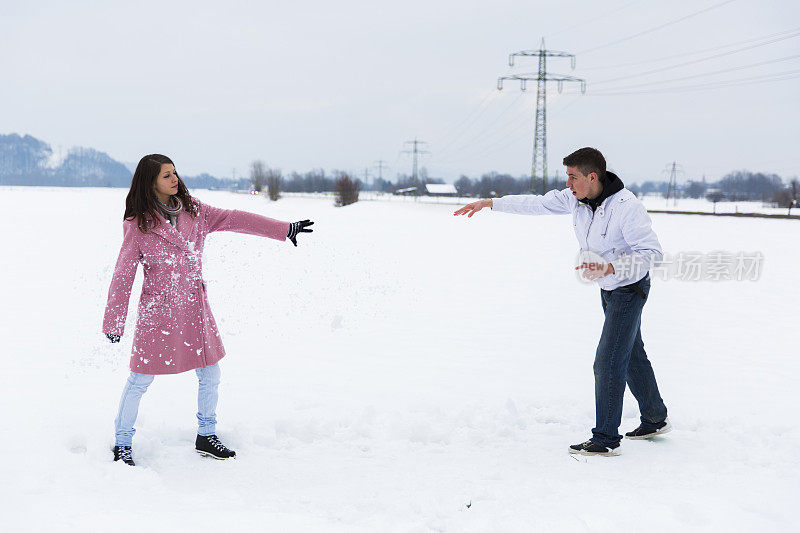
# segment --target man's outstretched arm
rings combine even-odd
[[[495,211],[528,215],[567,214],[571,212],[576,200],[569,189],[550,191],[544,195],[513,195],[492,199],[482,200],[468,204],[454,212],[455,216],[466,214],[469,218],[485,207],[489,207]]]

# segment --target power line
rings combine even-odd
[[[521,131],[528,128],[528,121],[509,131],[505,137],[485,146],[483,150],[472,154],[473,157],[480,157],[498,152],[524,139],[530,139],[530,133],[529,129],[524,135],[516,135]],[[550,118],[560,115],[564,111],[582,99],[578,97],[550,114]]]
[[[522,127],[529,128],[529,117],[524,115],[517,115],[510,120],[502,124],[497,130],[492,132],[487,138],[482,139],[483,142],[491,145],[495,144],[499,141],[504,141],[508,137],[507,132],[510,130],[516,131]],[[459,153],[470,147],[470,143],[448,153],[445,157],[441,159],[437,157],[437,161],[451,161],[460,158]],[[475,157],[478,152],[470,152],[470,157]],[[506,134],[498,138],[497,135]]]
[[[800,77],[800,69],[751,77],[728,80],[723,80],[702,84],[664,88],[660,89],[656,88],[648,90],[634,91],[611,91],[605,92],[589,93],[589,96],[609,96],[628,95],[645,94],[676,93],[718,89],[743,85],[747,85],[771,82],[786,81]]]
[[[465,133],[469,130],[469,129],[485,112],[489,108],[488,104],[487,106],[482,108],[453,138],[440,149],[440,152],[445,151],[454,143]],[[501,94],[499,91],[492,90],[492,94],[496,96]],[[489,99],[489,103],[497,101],[497,97]]]
[[[736,78],[692,85],[681,85],[672,87],[660,88],[646,89],[638,91],[619,91],[613,88],[605,89],[601,91],[589,92],[586,96],[592,96],[648,94],[679,92],[684,92],[695,89],[700,90],[706,88],[711,89],[765,82],[776,81],[783,81],[797,78],[796,74],[800,74],[800,69],[795,69],[786,71],[769,73],[741,78]],[[568,92],[564,94],[579,94],[576,92]]]
[[[525,138],[529,138],[531,134],[528,121],[526,120],[525,122],[512,129],[510,129],[505,137],[497,139],[491,143],[484,145],[483,149],[474,153],[470,154],[473,158],[478,157],[482,157],[488,154],[494,153],[500,149],[506,148],[516,143]],[[516,134],[524,130],[527,132],[521,136]]]
[[[522,97],[524,93],[520,93],[516,98],[511,101],[509,105],[504,108],[499,115],[486,125],[481,128],[478,133],[454,149],[443,149],[438,153],[456,153],[462,151],[478,139],[487,135],[491,127],[499,121],[511,108],[515,106]]]
[[[744,44],[748,44],[800,31],[800,27],[741,41],[731,43],[714,47],[657,58],[616,64],[614,65],[604,65],[592,67],[583,67],[580,71],[602,70],[619,68],[660,62],[681,57],[696,55],[704,53],[711,52]]]
[[[619,87],[614,87],[608,90],[613,91],[656,85],[657,85],[701,77],[709,76],[760,66],[795,59],[800,57],[800,54],[793,55],[775,59],[724,69],[671,79],[637,84]]]
[[[472,159],[479,157],[492,147],[496,146],[500,143],[506,142],[510,136],[515,134],[523,129],[530,131],[529,117],[522,115],[516,115],[510,120],[505,122],[487,138],[481,139],[482,145],[469,152],[468,157]],[[451,151],[443,157],[438,157],[438,151],[435,160],[436,165],[449,165],[466,157],[458,154],[471,147],[472,143],[463,145],[456,149]]]
[[[515,143],[524,138],[530,138],[529,123],[529,118],[524,116],[516,116],[511,120],[503,123],[497,131],[493,133],[494,139],[488,140],[479,151],[469,153],[471,158],[480,157],[488,153],[492,153],[496,152],[495,147],[505,148]],[[457,153],[470,146],[466,145],[464,148],[460,148],[452,152],[443,158],[436,158],[436,162],[440,164],[443,162],[446,164],[460,159]],[[578,102],[581,98],[574,98],[565,105],[548,114],[550,118],[560,115],[566,109]],[[523,136],[515,136],[524,129],[529,131]],[[501,137],[495,137],[501,133],[505,134]],[[499,146],[503,143],[506,143],[503,146]]]
[[[737,0],[726,0],[711,6],[682,17],[637,33],[627,37],[612,41],[608,43],[578,52],[577,55],[586,54],[604,48],[618,44],[644,35],[664,28],[678,23],[706,12],[730,3]]]
[[[438,144],[441,140],[445,139],[460,127],[477,111],[484,106],[484,104],[488,103],[491,97],[497,96],[498,92],[492,88],[481,100],[477,105],[473,107],[465,117],[454,126],[447,130],[444,134],[432,141],[434,145]]]
[[[800,32],[794,34],[758,44],[702,58],[669,66],[629,75],[592,82],[594,85],[606,83],[643,76],[655,73],[682,67],[738,53],[762,46],[775,43],[784,40],[800,36]]]
[[[398,153],[394,162],[393,165],[394,168],[398,168],[399,163],[401,158],[403,155],[403,151],[398,151]],[[398,171],[396,175],[399,177],[399,173]]]
[[[640,3],[641,0],[635,0],[618,8],[578,24],[576,24],[559,31],[545,35],[543,37],[549,38],[563,33],[579,27],[587,25],[602,19],[625,9],[635,4]]]

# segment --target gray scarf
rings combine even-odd
[[[169,205],[166,205],[156,198],[157,203],[162,215],[168,220],[173,227],[177,229],[177,217],[183,208],[182,202],[180,200],[177,196],[170,196]]]

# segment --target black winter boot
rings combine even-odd
[[[615,456],[620,454],[615,450],[619,447],[619,443],[612,446],[607,447],[597,444],[590,440],[580,444],[571,445],[568,450],[570,454],[592,455]]]
[[[113,446],[114,461],[121,461],[130,466],[135,466],[135,463],[132,457],[132,448],[129,446]]]
[[[222,460],[230,458],[235,458],[236,452],[223,445],[216,435],[204,436],[197,435],[196,442],[196,451],[202,455],[211,457]]]
[[[667,418],[664,421],[654,427],[652,425],[646,426],[642,424],[634,430],[625,434],[625,438],[636,440],[648,439],[652,437],[670,432],[672,428]]]

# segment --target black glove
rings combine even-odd
[[[290,223],[290,227],[286,237],[294,244],[295,248],[297,245],[296,237],[298,233],[305,232],[313,232],[313,229],[307,229],[307,227],[312,225],[315,223],[307,219],[301,221]]]
[[[118,335],[110,334],[106,333],[105,335],[111,342],[112,343],[116,343],[120,341],[120,336]]]

